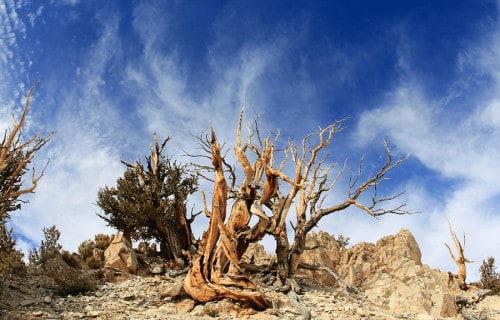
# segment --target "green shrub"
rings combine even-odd
[[[482,264],[479,269],[481,277],[479,284],[480,284],[481,288],[491,290],[490,294],[500,294],[500,273],[496,272],[496,268],[494,264],[495,260],[493,257],[489,257],[487,260],[483,260]]]

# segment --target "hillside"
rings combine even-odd
[[[61,296],[57,295],[58,287],[53,280],[41,274],[31,273],[27,277],[4,280],[0,289],[0,315],[2,319],[226,319],[458,319],[495,319],[500,319],[500,296],[490,296],[479,290],[459,291],[455,278],[448,273],[422,264],[420,250],[412,234],[407,230],[402,230],[397,234],[384,237],[375,243],[359,243],[348,249],[339,248],[334,238],[324,232],[309,235],[303,260],[303,265],[323,266],[323,270],[301,270],[297,275],[297,281],[305,291],[299,295],[279,292],[278,287],[263,280],[270,278],[266,272],[255,273],[254,278],[262,292],[272,301],[273,307],[260,312],[228,300],[196,305],[193,300],[176,293],[184,275],[168,270],[152,270],[153,263],[148,270],[158,274],[133,275],[111,268],[98,271],[102,280],[96,288],[84,294]],[[262,266],[273,262],[274,256],[265,253],[261,246],[252,246],[242,262]],[[138,270],[138,274],[146,274],[145,270]],[[462,301],[457,309],[456,301]],[[340,280],[335,279],[335,274],[340,276]]]

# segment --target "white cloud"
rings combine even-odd
[[[441,267],[452,271],[456,269],[442,243],[451,241],[445,216],[450,218],[458,235],[463,227],[467,237],[466,256],[477,262],[469,267],[472,280],[478,278],[478,269],[481,261],[489,256],[499,257],[500,234],[496,231],[500,226],[500,217],[495,210],[500,194],[500,170],[496,162],[500,155],[500,115],[499,111],[500,97],[495,95],[486,100],[482,95],[493,89],[500,89],[500,66],[498,60],[484,58],[499,56],[500,48],[496,43],[481,42],[483,50],[475,48],[479,54],[462,55],[460,68],[469,74],[464,77],[474,77],[474,74],[489,74],[494,82],[480,88],[483,92],[471,92],[466,81],[454,83],[448,95],[437,101],[423,95],[425,83],[420,83],[411,69],[411,65],[405,64],[404,79],[387,97],[380,107],[364,112],[361,116],[358,125],[356,135],[361,146],[366,146],[375,139],[385,136],[401,150],[410,153],[426,167],[434,171],[436,176],[450,180],[448,194],[425,194],[414,198],[415,193],[422,194],[421,190],[417,189],[418,181],[410,182],[407,193],[412,196],[407,201],[410,208],[414,206],[424,208],[423,212],[411,220],[410,228],[415,234],[422,248],[424,261],[432,266]],[[462,106],[460,100],[453,98],[469,93],[474,94],[473,105]],[[487,39],[498,39],[499,33],[495,32],[495,36]],[[384,233],[388,225],[383,224]],[[452,183],[453,179],[460,183]]]
[[[118,19],[109,18],[103,26],[101,36],[83,61],[78,85],[64,84],[59,83],[60,79],[54,77],[55,84],[47,80],[44,89],[58,98],[59,107],[56,116],[52,119],[38,119],[36,125],[54,130],[56,134],[48,144],[37,153],[37,166],[39,171],[50,158],[50,163],[36,191],[36,196],[29,197],[30,203],[25,205],[20,213],[13,214],[12,223],[15,230],[37,243],[43,238],[42,228],[56,225],[61,232],[61,243],[65,249],[76,251],[78,244],[100,232],[112,232],[96,214],[99,210],[95,204],[98,189],[107,185],[114,185],[117,179],[123,172],[123,167],[119,161],[121,156],[119,148],[127,145],[123,142],[127,135],[126,125],[120,122],[119,106],[106,93],[106,83],[103,79],[109,63],[113,57],[120,55],[120,44],[116,35]],[[65,87],[64,95],[49,90],[60,90]],[[32,110],[37,108],[36,100],[31,102]],[[21,240],[23,246],[30,245]]]

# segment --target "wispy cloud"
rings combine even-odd
[[[47,170],[36,191],[36,196],[31,197],[30,203],[25,205],[21,213],[14,215],[12,221],[15,230],[36,243],[42,238],[41,228],[55,225],[62,231],[61,244],[69,250],[75,250],[81,241],[91,238],[98,232],[113,232],[94,214],[99,211],[95,205],[97,192],[100,187],[114,184],[117,178],[124,171],[119,161],[120,157],[119,146],[122,146],[127,132],[118,133],[119,129],[124,129],[120,119],[119,107],[108,94],[104,75],[111,60],[120,53],[120,44],[116,37],[118,20],[109,16],[102,28],[101,36],[81,63],[82,72],[75,75],[75,83],[53,83],[41,84],[42,88],[57,97],[54,102],[60,105],[54,118],[37,120],[45,122],[42,126],[55,130],[56,134],[46,147],[38,154],[37,162],[42,163],[50,160]],[[33,244],[21,239],[21,245],[25,251]],[[64,96],[52,90],[64,90]],[[36,100],[31,105],[36,109]],[[54,76],[53,81],[61,81]]]
[[[410,154],[437,175],[448,181],[448,193],[436,194],[425,193],[423,197],[408,197],[408,205],[423,208],[421,219],[416,219],[412,225],[425,254],[423,258],[433,266],[438,266],[451,270],[455,270],[447,253],[441,243],[450,241],[445,216],[449,217],[458,233],[462,227],[467,235],[466,255],[477,262],[469,268],[476,279],[481,260],[491,256],[499,256],[500,252],[497,245],[500,241],[500,235],[495,230],[500,223],[500,218],[496,215],[491,201],[500,196],[500,174],[496,161],[500,155],[500,147],[496,141],[500,141],[500,125],[498,108],[500,97],[488,94],[492,89],[497,91],[500,84],[500,67],[496,59],[500,51],[497,41],[485,41],[498,38],[499,32],[495,33],[469,45],[476,54],[464,53],[457,68],[467,68],[467,74],[463,77],[487,76],[494,80],[471,89],[470,84],[474,79],[467,81],[456,81],[450,85],[449,91],[437,98],[431,98],[425,95],[425,83],[421,82],[408,61],[408,56],[400,56],[401,60],[406,61],[404,79],[386,98],[379,107],[363,113],[359,120],[356,136],[361,146],[365,146],[376,138],[385,136],[400,149]],[[422,184],[416,179],[408,190],[408,194],[421,193],[415,187]],[[470,94],[477,99],[463,99]],[[490,97],[485,99],[481,95]]]

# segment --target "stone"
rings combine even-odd
[[[151,267],[151,271],[150,269],[151,274],[162,274],[166,271],[165,270],[164,264],[153,264]]]
[[[172,298],[176,298],[181,297],[186,295],[186,293],[184,289],[184,280],[181,280],[176,282],[173,286],[169,287],[167,287],[161,290],[160,295],[161,298],[171,297]]]
[[[309,278],[296,277],[298,282],[305,285],[303,294],[296,297],[294,305],[287,294],[277,291],[275,287],[256,282],[258,287],[273,304],[269,309],[257,312],[243,303],[234,302],[229,299],[206,303],[198,303],[182,295],[183,275],[172,276],[168,275],[146,276],[142,277],[129,274],[127,278],[118,278],[112,283],[102,283],[94,290],[72,296],[54,296],[53,278],[32,274],[15,280],[5,279],[0,288],[0,319],[105,319],[109,320],[142,319],[192,320],[199,319],[242,319],[291,320],[302,319],[301,309],[296,303],[310,311],[311,318],[317,320],[342,319],[403,319],[412,320],[443,319],[456,320],[461,319],[460,315],[450,316],[457,313],[453,302],[457,295],[471,301],[479,293],[472,291],[463,292],[455,291],[453,282],[448,289],[448,274],[421,263],[418,246],[409,232],[404,230],[397,234],[385,237],[374,244],[362,243],[345,250],[340,250],[337,257],[333,248],[329,259],[330,238],[326,233],[307,238],[305,256],[316,250],[323,252],[313,256],[320,260],[308,260],[320,264],[338,261],[331,266],[338,274],[357,283],[362,293],[349,292],[342,285],[326,286]],[[477,318],[500,319],[500,296],[486,296],[484,300],[464,306],[467,312]],[[245,257],[247,263],[269,261],[275,259],[261,247],[255,246],[251,255]],[[49,296],[53,300],[49,305],[45,301]],[[317,280],[324,279],[318,271]]]
[[[176,303],[176,309],[178,314],[180,315],[184,315],[190,312],[194,309],[195,305],[195,301],[191,299],[184,299]]]
[[[138,263],[136,255],[130,244],[123,236],[119,231],[113,238],[113,240],[110,244],[106,249],[104,253],[105,263],[105,267],[120,270],[126,272],[130,274],[135,274],[137,270]]]
[[[25,299],[20,302],[20,305],[24,307],[36,304],[36,301],[31,299]]]

